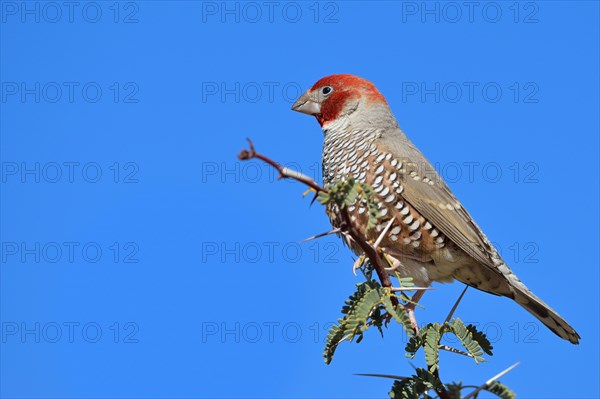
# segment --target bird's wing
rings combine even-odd
[[[404,134],[400,129],[383,132],[379,142],[382,151],[389,152],[399,160],[403,162],[404,173],[402,178],[403,190],[402,196],[409,203],[426,219],[463,250],[479,262],[495,270],[494,258],[500,259],[498,254],[485,235],[473,220],[469,213],[464,209],[443,180],[422,154]]]
[[[400,129],[383,132],[379,140],[380,150],[390,153],[404,163],[405,172],[402,177],[403,188],[402,197],[408,202],[426,219],[463,250],[487,269],[495,274],[510,287],[508,291],[501,292],[496,289],[487,291],[496,295],[500,294],[512,298],[559,336],[575,344],[579,343],[580,336],[562,317],[529,290],[508,268],[501,259],[498,253],[469,214],[459,203],[449,188],[421,153],[406,137]],[[433,184],[423,181],[424,176],[431,179]],[[420,179],[414,179],[410,172],[414,172]],[[479,289],[482,287],[462,281]]]

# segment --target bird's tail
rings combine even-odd
[[[514,298],[516,302],[533,315],[558,336],[574,344],[578,344],[580,337],[573,327],[566,322],[561,316],[526,288],[524,290],[513,286],[514,292]]]

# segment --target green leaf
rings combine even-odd
[[[365,292],[363,296],[356,301],[351,312],[348,313],[346,321],[346,329],[351,335],[350,339],[351,341],[354,335],[364,331],[368,328],[367,321],[374,307],[381,302],[380,290],[376,288],[370,288]]]
[[[439,368],[439,346],[441,338],[441,327],[437,322],[428,329],[425,338],[424,347],[426,362],[430,371],[434,371]]]
[[[372,187],[364,183],[360,183],[363,192],[362,196],[363,204],[367,209],[368,220],[367,222],[366,231],[368,232],[370,229],[375,227],[380,217],[380,213],[377,204],[375,193],[372,188]]]
[[[493,355],[492,351],[493,347],[490,342],[485,335],[485,334],[477,330],[475,326],[470,323],[466,328],[471,334],[474,340],[478,342],[484,352],[491,356]]]
[[[429,324],[424,327],[420,329],[418,334],[411,337],[408,341],[405,348],[406,353],[405,356],[410,359],[413,359],[416,353],[423,345],[425,338],[425,336],[428,330],[433,324]]]
[[[389,395],[392,398],[398,398],[407,399],[420,398],[429,391],[433,389],[437,389],[443,386],[442,382],[432,373],[422,368],[416,368],[416,375],[400,380],[395,380]]]
[[[375,307],[370,317],[371,321],[371,324],[377,328],[380,333],[382,338],[384,336],[382,327],[385,320],[386,320],[385,315],[382,314],[381,309],[380,307]]]
[[[476,363],[483,362],[486,360],[480,356],[484,353],[484,352],[478,341],[474,340],[473,335],[471,332],[464,324],[459,318],[451,320],[450,327],[452,331],[459,339],[469,354],[470,353],[472,355]]]
[[[398,380],[394,381],[391,391],[389,393],[390,398],[395,399],[419,399],[422,392],[418,391],[415,382],[411,379]]]
[[[489,387],[483,389],[494,394],[502,399],[514,399],[517,397],[515,393],[506,386],[500,382],[496,381]]]
[[[329,331],[323,355],[327,364],[331,362],[336,349],[339,344],[343,340],[347,340],[351,341],[358,335],[357,343],[362,340],[362,333],[367,330],[368,326],[367,324],[368,320],[373,313],[374,308],[381,303],[380,294],[380,285],[373,281],[368,281],[357,285],[357,289],[346,301],[342,311],[345,316],[338,320],[339,324],[332,326]]]
[[[461,392],[464,388],[461,382],[459,381],[460,382],[449,383],[445,384],[447,390],[450,397],[453,398],[457,398],[457,399],[462,397]]]
[[[400,287],[414,287],[413,278],[411,277],[400,277],[398,279]]]
[[[421,398],[421,395],[426,393],[429,389],[417,379],[415,375],[413,377],[395,381],[389,394],[390,398],[413,399],[417,399]]]
[[[333,325],[329,330],[328,336],[327,336],[325,349],[323,355],[325,358],[325,363],[329,365],[332,360],[333,356],[337,347],[343,338],[345,334],[345,330],[339,325]]]
[[[339,179],[326,186],[329,194],[319,193],[318,198],[319,202],[324,205],[337,205],[339,210],[354,204],[359,200],[361,205],[367,209],[367,214],[368,218],[367,222],[366,231],[368,233],[370,229],[376,226],[380,217],[380,213],[378,208],[376,195],[371,186],[365,183],[356,182],[353,177]]]
[[[443,386],[442,382],[430,371],[423,368],[416,368],[416,379],[422,383],[426,388],[431,389],[435,389],[439,388]]]
[[[386,310],[392,317],[395,321],[401,324],[409,336],[414,333],[412,327],[410,319],[406,311],[403,306],[399,303],[394,305],[392,301],[392,297],[396,297],[388,290],[382,289],[383,291],[381,298],[382,298],[382,302]]]
[[[372,280],[372,276],[374,271],[374,268],[370,261],[367,257],[363,266],[363,272],[364,274],[366,279],[370,281]]]
[[[355,186],[351,186],[346,195],[344,199],[344,203],[349,206],[353,204],[357,199],[359,194]]]
[[[317,201],[323,205],[328,204],[326,203],[330,202],[331,198],[329,194],[324,192],[319,192],[317,196]]]

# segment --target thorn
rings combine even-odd
[[[356,373],[353,375],[360,376],[373,377],[386,378],[400,380],[406,379],[409,377],[385,374],[367,373]]]
[[[374,248],[376,251],[385,236],[389,230],[392,224],[395,219],[395,217],[396,216],[392,217],[386,226],[377,239],[374,244]]]
[[[337,228],[327,232],[316,235],[303,240],[300,242],[306,242],[323,237],[329,235],[338,233],[342,230],[338,228]]]
[[[390,290],[393,292],[412,291],[420,291],[431,290],[435,290],[435,288],[431,287],[390,287]]]
[[[351,235],[342,228],[339,229],[341,229],[341,233],[344,237],[348,244],[349,246],[351,242],[354,242],[354,240]]]
[[[449,322],[458,306],[467,290],[470,287],[467,285],[466,284],[465,288],[460,295],[452,308],[447,316],[445,320],[445,323]]]
[[[469,399],[474,397],[482,390],[487,388],[491,386],[491,384],[506,374],[520,364],[520,362],[517,362],[503,371],[499,373],[485,382],[485,383],[480,386],[475,390],[463,398],[464,399]]]
[[[312,206],[315,201],[317,200],[319,193],[314,190],[311,187],[311,190],[315,191],[315,194],[310,203],[309,206]]]

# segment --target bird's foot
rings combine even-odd
[[[362,267],[366,258],[366,257],[364,254],[357,258],[353,265],[352,271],[355,276],[357,275],[356,271]]]
[[[419,333],[419,329],[415,314],[415,310],[416,306],[421,298],[424,294],[426,290],[419,290],[414,294],[409,302],[403,307],[407,313],[412,327],[415,335]]]
[[[382,249],[383,256],[386,261],[390,267],[386,267],[385,270],[391,275],[396,274],[397,277],[399,277],[397,270],[403,266],[400,260],[397,258],[391,255],[384,249]]]
[[[413,303],[409,303],[405,305],[404,304],[404,308],[407,313],[413,330],[415,335],[419,334],[419,329],[415,314],[415,304]]]

